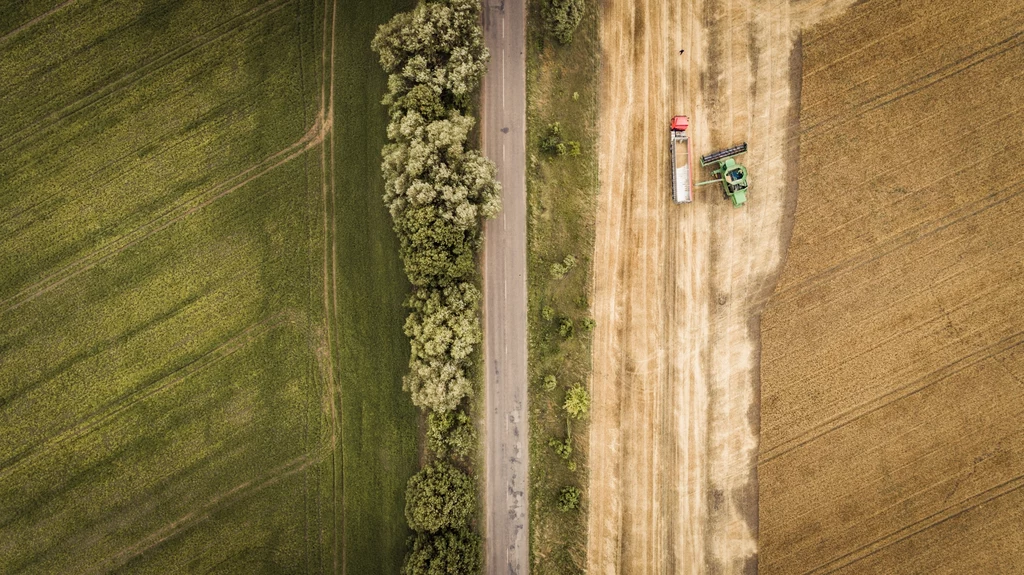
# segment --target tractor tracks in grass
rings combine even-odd
[[[25,288],[2,303],[1,315],[11,312],[44,294],[57,288],[82,273],[112,258],[142,241],[206,207],[266,174],[300,156],[322,142],[324,137],[324,127],[318,119],[304,136],[286,148],[275,153],[231,178],[210,188],[196,196],[169,208],[156,218],[145,224],[105,244],[95,251]]]
[[[104,405],[60,432],[56,435],[29,447],[21,453],[3,463],[0,467],[0,480],[5,479],[18,469],[61,444],[81,437],[95,430],[103,423],[143,401],[171,389],[185,380],[221,362],[262,336],[283,325],[296,323],[300,320],[293,312],[280,312],[248,326],[223,343],[180,368],[130,393]]]
[[[341,397],[338,393],[333,356],[333,333],[337,316],[337,264],[336,241],[337,233],[334,170],[334,133],[333,129],[334,99],[334,63],[337,7],[335,0],[325,2],[322,23],[320,105],[318,124],[325,126],[320,135],[324,145],[320,146],[321,193],[323,220],[323,265],[324,349],[320,353],[328,395],[327,401],[330,420],[332,508],[331,531],[333,538],[330,542],[333,573],[344,572],[344,500],[340,485],[345,453],[339,448]],[[330,147],[330,159],[326,158]]]
[[[320,461],[314,454],[306,453],[281,465],[255,480],[245,481],[211,498],[198,509],[188,513],[159,529],[145,536],[142,540],[94,566],[86,573],[110,573],[126,565],[132,560],[169,541],[203,521],[210,519],[213,514],[245,499],[291,476],[301,472]]]
[[[27,29],[45,20],[51,16],[77,2],[77,0],[69,0],[55,7],[43,14],[25,23],[0,37],[0,45],[2,45]]]
[[[113,95],[117,94],[138,81],[162,69],[185,56],[193,53],[207,45],[240,30],[244,27],[283,8],[293,0],[269,0],[244,13],[236,16],[182,45],[174,49],[152,58],[113,82],[88,92],[64,107],[0,139],[0,152],[4,152],[29,143],[63,121]]]

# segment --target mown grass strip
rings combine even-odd
[[[380,24],[413,5],[412,0],[383,0],[375,2],[340,0],[337,5],[334,94],[334,222],[337,235],[334,240],[331,266],[337,268],[334,355],[341,395],[344,513],[344,562],[348,573],[392,575],[399,572],[410,533],[404,515],[405,484],[418,468],[417,434],[419,414],[401,387],[408,360],[410,346],[402,331],[405,315],[402,303],[410,288],[404,274],[390,217],[381,199],[384,191],[380,151],[386,141],[387,112],[380,103],[386,89],[386,77],[377,64],[369,45]]]

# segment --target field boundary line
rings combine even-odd
[[[857,549],[804,572],[804,575],[828,575],[853,564],[938,525],[955,518],[984,504],[1024,487],[1024,475],[1019,475],[951,506],[942,509],[923,519],[868,543]]]
[[[23,24],[2,36],[0,39],[0,44],[4,43],[25,30],[39,23],[67,7],[77,2],[77,0],[67,0],[66,2],[53,8],[47,12]]]
[[[228,340],[173,372],[100,407],[64,429],[56,435],[30,446],[27,450],[5,461],[0,469],[0,480],[6,478],[15,470],[60,444],[82,437],[99,427],[102,423],[114,417],[142,401],[170,389],[190,377],[207,369],[232,355],[257,339],[285,323],[295,323],[298,319],[291,313],[283,311],[246,327]]]
[[[776,292],[771,298],[773,305],[789,303],[808,292],[815,286],[831,278],[840,270],[852,271],[932,235],[941,232],[955,224],[986,211],[1022,194],[1021,185],[1024,179],[1021,179],[983,198],[966,204],[940,217],[917,225],[893,237],[872,249],[865,250],[808,277],[797,283]]]
[[[765,451],[756,463],[759,467],[766,464],[851,423],[882,409],[892,403],[918,393],[988,359],[1012,349],[1024,343],[1024,331],[1019,331],[1003,339],[927,374],[906,385],[860,404],[819,424],[795,437]]]
[[[318,120],[301,139],[232,177],[185,201],[173,206],[151,221],[101,246],[96,250],[31,285],[4,301],[1,305],[5,306],[0,315],[10,312],[54,289],[78,275],[119,254],[125,250],[233,192],[301,155],[322,142],[324,133]]]
[[[112,82],[90,91],[63,107],[28,125],[0,140],[0,151],[7,151],[30,141],[66,119],[119,92],[176,61],[209,44],[240,30],[244,27],[276,12],[294,0],[267,0],[266,2],[232,18],[177,47],[151,58]],[[225,30],[220,30],[240,19],[243,20]],[[267,9],[275,4],[279,4],[274,9]],[[23,139],[18,137],[29,132]],[[76,107],[85,100],[83,105]]]
[[[306,453],[277,467],[258,479],[245,481],[226,491],[216,495],[210,499],[198,510],[188,513],[159,529],[147,535],[140,541],[112,557],[102,561],[91,569],[89,573],[108,573],[122,567],[133,559],[177,536],[197,524],[208,519],[217,510],[228,507],[290,476],[301,472],[320,461],[310,453]]]

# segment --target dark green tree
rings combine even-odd
[[[566,45],[571,43],[573,34],[581,21],[585,11],[585,0],[547,0],[542,11],[546,24],[549,30],[561,44]]]
[[[411,546],[402,569],[402,575],[474,575],[481,572],[482,566],[480,537],[467,529],[463,529],[443,531],[439,533],[420,533],[410,538]]]
[[[439,457],[451,456],[461,458],[467,457],[474,452],[477,442],[477,435],[471,419],[468,414],[461,410],[446,412],[431,412],[428,417],[427,438],[430,449]]]
[[[414,531],[435,532],[447,529],[460,529],[468,525],[468,520],[476,506],[476,486],[471,477],[443,459],[425,467],[411,478],[407,486],[405,514],[409,525]]]

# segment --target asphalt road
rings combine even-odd
[[[483,15],[484,37],[491,56],[488,71],[483,83],[481,129],[484,153],[496,163],[503,190],[503,207],[497,217],[485,223],[484,266],[484,311],[486,422],[485,555],[487,573],[494,575],[526,575],[529,571],[527,481],[528,464],[526,286],[525,100],[525,6],[523,0],[486,0]]]

